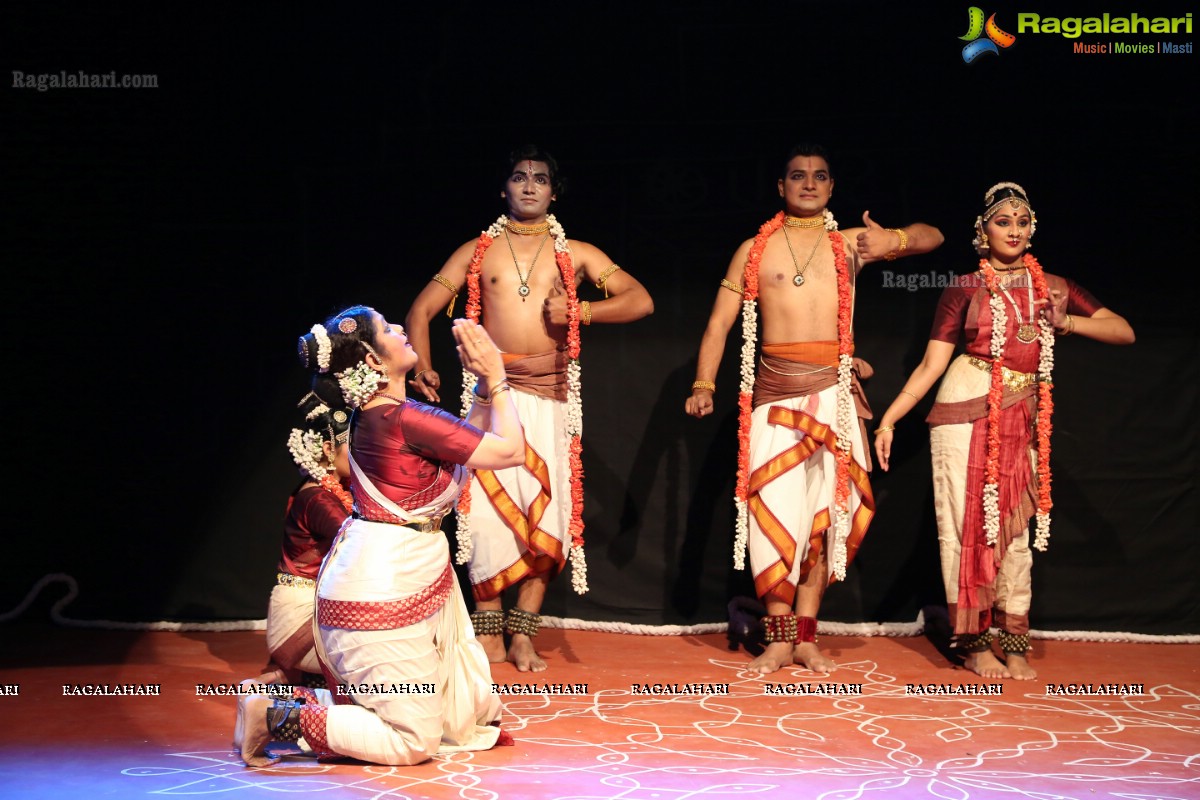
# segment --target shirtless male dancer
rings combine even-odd
[[[639,319],[653,312],[653,301],[643,285],[592,244],[567,238],[549,209],[562,189],[556,159],[534,145],[512,152],[501,196],[508,210],[478,238],[466,242],[455,251],[412,304],[404,324],[418,357],[412,390],[437,403],[442,382],[430,359],[429,323],[467,287],[467,315],[477,314],[504,355],[508,378],[525,431],[526,459],[524,466],[475,473],[466,504],[460,502],[460,556],[467,548],[476,609],[471,622],[492,663],[511,661],[519,671],[543,671],[547,665],[532,645],[548,583],[571,559],[575,591],[586,591],[586,569],[582,560],[582,492],[579,463],[581,423],[579,389],[579,328],[596,323],[623,323]],[[603,291],[603,299],[579,301],[576,291],[585,280]],[[516,604],[503,613],[502,593],[516,586]],[[512,636],[506,652],[502,636]],[[469,528],[469,546],[462,530]]]
[[[744,338],[740,389],[739,470],[737,486],[738,530],[734,561],[740,566],[748,545],[756,591],[768,609],[765,624],[768,647],[750,666],[764,675],[794,663],[818,673],[830,673],[837,665],[818,650],[815,636],[817,611],[826,585],[843,578],[874,513],[865,448],[865,428],[857,418],[869,415],[855,373],[867,378],[870,368],[853,356],[853,313],[856,278],[866,263],[929,252],[944,240],[939,230],[924,224],[885,230],[863,213],[864,226],[840,231],[827,207],[835,183],[825,151],[817,145],[799,145],[790,152],[777,189],[786,207],[737,249],[723,278],[700,347],[695,381],[684,410],[698,419],[713,414],[714,383],[729,331],[741,312]],[[761,361],[755,365],[757,339],[761,339]]]

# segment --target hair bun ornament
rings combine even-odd
[[[317,345],[317,364],[319,373],[327,373],[330,367],[331,359],[332,345],[328,333],[323,325],[319,324],[315,324],[310,331]]]
[[[347,317],[340,320],[338,324],[338,330],[344,334],[350,334],[356,331],[358,326],[356,320],[352,317]]]

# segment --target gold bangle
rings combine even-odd
[[[743,287],[726,279],[722,279],[720,283],[721,287],[728,289],[740,295],[744,295]]]
[[[895,430],[895,425],[884,425],[876,429],[875,434],[877,436],[883,433],[891,432]]]
[[[716,385],[713,381],[697,380],[693,382],[691,387],[693,391],[698,390],[705,390],[711,392],[715,392]]]
[[[1057,335],[1062,336],[1068,336],[1074,333],[1075,327],[1073,318],[1070,314],[1066,314],[1066,326],[1061,330],[1056,330]]]
[[[419,371],[413,376],[412,381],[414,382],[418,381],[423,374],[432,370],[432,368],[427,368]]]
[[[590,301],[580,301],[581,321],[583,325],[590,325],[592,320],[592,311]]]
[[[897,234],[900,240],[899,247],[885,255],[885,260],[892,261],[896,259],[898,255],[906,250],[908,245],[908,234],[902,229],[890,229],[884,229]]]
[[[919,402],[921,399],[914,394],[906,390],[901,390],[900,394],[906,394],[913,398],[914,400]]]
[[[494,400],[494,398],[505,391],[509,391],[511,387],[507,383],[503,383],[492,390],[490,394],[489,400]]]
[[[621,269],[618,265],[612,264],[610,267],[603,271],[595,283],[596,288],[604,290],[606,300],[608,297],[608,292],[606,287],[606,283],[608,279],[612,274]]]

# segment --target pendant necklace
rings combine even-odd
[[[1033,322],[1034,312],[1032,280],[1026,272],[1025,279],[1029,304],[1030,321],[1026,322],[1023,318],[1020,309],[1004,284],[1000,282],[1000,289],[1014,309],[1018,325],[1016,337],[1021,343],[1030,344],[1038,339],[1039,333],[1037,326]]]
[[[804,273],[811,263],[815,255],[817,248],[824,237],[819,235],[815,240],[813,248],[802,268],[799,263],[787,233],[786,227],[781,228],[797,273],[792,280],[793,284],[798,287],[802,286],[805,282],[805,278]]]
[[[524,275],[522,275],[518,259],[512,244],[511,238],[506,229],[505,236],[520,282],[517,292],[524,302],[530,293],[528,282],[540,254],[546,242],[550,237],[548,232],[543,238],[530,264],[528,272]]]

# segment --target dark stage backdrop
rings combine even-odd
[[[4,69],[28,74],[111,73],[155,76],[155,89],[3,89],[4,323],[8,578],[0,586],[0,612],[15,606],[44,573],[73,575],[81,592],[64,613],[85,620],[226,620],[263,618],[275,570],[285,500],[297,477],[284,448],[292,406],[307,383],[294,358],[295,338],[329,313],[361,301],[398,320],[447,255],[499,214],[499,169],[509,147],[539,141],[558,156],[571,183],[557,210],[570,236],[597,244],[650,288],[657,313],[633,325],[587,328],[584,339],[585,469],[591,593],[580,599],[559,579],[544,609],[552,615],[652,624],[724,621],[728,598],[752,592],[748,574],[731,569],[737,328],[721,368],[716,416],[699,422],[682,414],[708,309],[733,249],[779,207],[774,185],[786,149],[797,140],[820,140],[832,150],[837,184],[831,208],[848,228],[867,210],[885,226],[923,220],[944,230],[946,245],[928,256],[873,266],[861,277],[857,348],[877,369],[867,391],[880,414],[922,355],[939,290],[896,288],[899,271],[940,277],[972,271],[971,226],[987,186],[1012,179],[1028,188],[1040,221],[1035,250],[1048,270],[1077,279],[1136,327],[1138,343],[1121,349],[1073,337],[1057,348],[1054,537],[1035,567],[1035,628],[1200,633],[1197,583],[1195,237],[1197,180],[1194,54],[1075,54],[1072,42],[1193,43],[1193,33],[1081,36],[1018,32],[1014,5],[983,9],[1017,38],[1013,47],[964,63],[966,4],[791,3],[672,2],[579,11],[567,4],[523,8],[450,2],[384,10],[94,4],[4,10]],[[824,619],[908,622],[940,596],[924,416],[928,400],[899,427],[893,472],[874,476],[879,514],[846,582],[828,591]],[[1179,16],[1192,10],[1179,3],[1106,4],[1110,15]],[[445,318],[435,322],[436,366],[452,381],[457,374]],[[1038,2],[1042,16],[1096,16],[1100,7]],[[41,616],[63,590],[52,587],[28,613]]]

